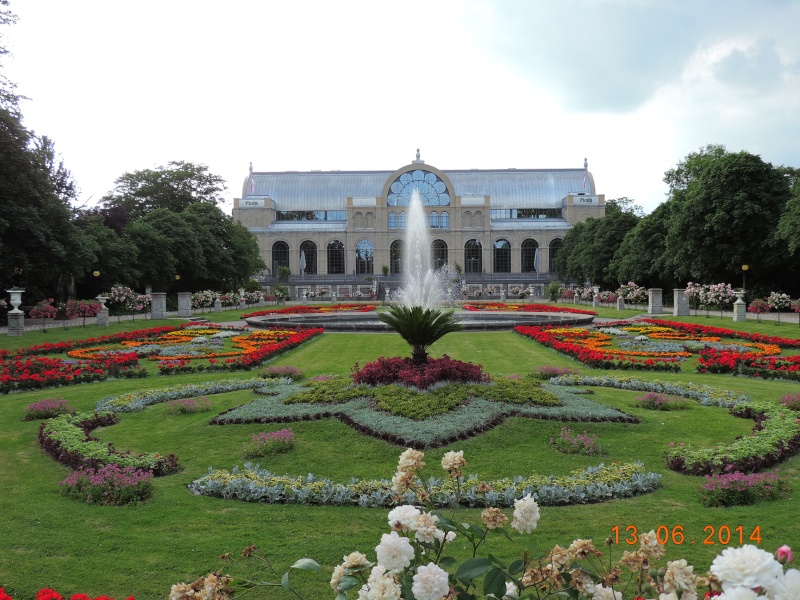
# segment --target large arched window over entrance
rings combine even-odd
[[[464,250],[465,273],[482,273],[483,269],[482,260],[482,245],[480,241],[476,239],[470,239],[465,243]]]
[[[327,246],[327,274],[345,274],[344,251],[344,244],[338,240],[331,240]]]
[[[272,272],[273,276],[277,276],[281,266],[289,267],[289,247],[287,243],[282,241],[278,241],[273,244],[272,249]]]
[[[361,240],[356,245],[356,252],[355,256],[356,264],[356,274],[373,274],[374,244],[368,240]]]
[[[390,246],[390,274],[400,274],[402,271],[402,266],[405,252],[403,240],[395,240]]]
[[[304,241],[300,247],[300,254],[299,256],[301,273],[308,274],[317,274],[317,248],[315,243],[311,241]]]
[[[448,261],[448,248],[446,243],[442,240],[436,240],[432,242],[431,251],[432,268],[436,270],[444,267]]]
[[[562,239],[556,238],[551,241],[549,245],[549,272],[557,272],[556,259],[558,254],[562,247],[563,243]]]
[[[408,206],[412,195],[415,190],[419,192],[422,204],[428,206],[446,206],[450,204],[450,197],[445,183],[435,174],[427,170],[417,169],[402,174],[392,182],[387,198],[387,204],[391,206]]]
[[[521,246],[521,272],[525,273],[538,272],[539,268],[539,250],[538,243],[532,239],[525,239]]]
[[[493,254],[493,273],[511,273],[511,247],[509,241],[501,238],[494,243]]]

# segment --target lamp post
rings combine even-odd
[[[744,263],[741,267],[742,272],[743,276],[743,282],[742,291],[745,292],[746,290],[746,286],[745,288],[746,282],[746,273],[749,269],[749,265]]]

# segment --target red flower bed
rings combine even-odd
[[[800,355],[784,357],[761,357],[753,356],[749,353],[745,353],[729,351],[721,351],[714,349],[707,349],[702,351],[698,362],[697,370],[702,373],[730,373],[767,379],[772,378],[779,378],[800,381]]]
[[[36,595],[35,600],[64,600],[64,597],[54,590],[49,588],[41,588]],[[91,596],[81,593],[77,593],[69,596],[69,600],[92,600]],[[0,600],[13,600],[13,598],[5,592],[4,588],[0,587]],[[105,595],[94,597],[94,600],[114,600],[113,598]],[[130,596],[125,600],[134,600],[134,596]]]
[[[676,357],[664,358],[649,358],[644,360],[618,355],[589,348],[579,343],[562,341],[557,334],[558,329],[550,327],[534,326],[518,326],[514,328],[515,332],[572,357],[586,365],[593,368],[606,369],[639,370],[670,371],[679,372],[681,368],[680,360]]]
[[[413,363],[411,358],[392,357],[390,358],[382,357],[361,367],[356,364],[352,376],[354,384],[383,385],[398,383],[409,386],[413,386],[420,390],[426,389],[435,383],[444,382],[473,383],[490,382],[490,375],[483,372],[481,365],[459,361],[445,355],[438,359],[430,359],[425,363],[417,365]]]
[[[524,312],[572,313],[576,314],[597,315],[595,311],[543,304],[529,304],[525,303],[515,304],[510,304],[498,302],[486,302],[484,303],[469,303],[462,306],[463,309],[469,311],[481,311],[486,310],[501,311]]]
[[[315,305],[309,306],[292,306],[279,309],[265,309],[242,315],[242,318],[247,318],[259,316],[287,314],[313,314],[343,312],[370,312],[376,309],[376,304],[359,304],[351,303],[349,304]]]
[[[157,338],[167,333],[181,328],[173,325],[153,328],[119,333],[111,335],[56,343],[48,343],[22,348],[15,352],[13,356],[29,356],[56,353],[63,353],[73,349],[117,343],[130,340],[130,341],[152,339]],[[5,351],[8,355],[12,353]],[[191,325],[187,324],[182,327]]]

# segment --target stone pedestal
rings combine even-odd
[[[506,294],[505,289],[501,289],[500,294],[500,301],[501,303],[505,303],[506,301]]]
[[[266,306],[266,302],[263,296],[261,296],[258,301],[258,306],[260,307],[264,307]]]
[[[746,304],[743,299],[744,293],[743,291],[741,292],[734,292],[737,298],[737,299],[733,305],[733,322],[743,322],[747,320]]]
[[[579,296],[577,293],[573,296],[572,301],[573,304],[578,304],[579,302]]]
[[[617,309],[620,310],[625,310],[625,302],[624,300],[621,296],[617,298]]]
[[[101,309],[96,316],[96,325],[101,326],[108,326],[108,318],[109,312],[105,304],[109,298],[105,296],[99,295],[97,298],[101,305]]]
[[[218,313],[222,312],[222,305],[221,301],[218,297],[214,299],[213,306],[214,312]]]
[[[15,337],[24,336],[24,312],[20,310],[16,312],[10,311],[7,316],[8,320],[8,336]]]
[[[685,294],[685,289],[674,289],[673,292],[674,296],[673,303],[673,316],[688,316],[691,314],[689,301]]]
[[[191,317],[192,315],[191,296],[193,295],[189,292],[178,292],[178,317],[187,318]]]
[[[151,294],[152,300],[151,319],[162,319],[166,318],[166,293],[159,293],[155,292]]]
[[[663,290],[660,288],[650,288],[648,291],[648,314],[654,315],[663,313],[663,305],[662,296]]]
[[[335,292],[331,292],[331,302],[334,304],[338,303],[337,302],[337,296]],[[388,287],[387,289],[387,295],[388,293]]]
[[[601,302],[600,297],[598,293],[593,294],[592,305],[594,307],[599,307],[601,306]]]

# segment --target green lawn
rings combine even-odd
[[[252,372],[221,375],[190,375],[114,381],[0,396],[0,541],[0,583],[16,600],[31,598],[40,587],[51,586],[66,595],[78,592],[144,600],[166,597],[172,583],[192,580],[223,565],[217,556],[256,543],[266,551],[279,573],[300,556],[315,557],[328,572],[324,574],[297,573],[296,582],[307,598],[332,598],[328,575],[343,555],[357,549],[372,556],[381,534],[386,532],[386,510],[255,504],[191,496],[185,486],[212,467],[227,469],[242,463],[241,448],[252,432],[274,430],[281,426],[249,425],[210,426],[206,423],[213,414],[250,400],[251,391],[211,396],[215,412],[171,417],[163,404],[153,406],[140,413],[123,414],[120,424],[94,432],[96,436],[122,449],[178,454],[184,471],[155,481],[157,495],[143,506],[107,507],[83,505],[60,495],[58,483],[69,471],[41,452],[36,437],[39,422],[22,422],[23,407],[45,397],[64,397],[80,410],[90,410],[102,397],[130,390],[226,377],[251,377]],[[663,451],[671,441],[711,446],[749,432],[753,423],[729,416],[723,409],[694,405],[686,411],[652,412],[634,407],[636,393],[597,388],[593,399],[642,418],[641,424],[588,423],[571,426],[597,435],[607,455],[594,457],[557,454],[548,443],[564,424],[515,417],[481,436],[426,453],[426,461],[435,473],[444,451],[463,448],[470,472],[490,479],[529,473],[563,473],[603,462],[641,460],[648,470],[664,474],[658,491],[641,497],[587,506],[545,507],[535,537],[543,550],[557,543],[565,546],[577,537],[592,538],[600,545],[618,526],[622,544],[607,550],[616,557],[630,547],[624,543],[625,529],[684,528],[683,544],[667,544],[667,559],[685,558],[702,572],[725,546],[719,543],[719,528],[741,529],[746,540],[755,527],[760,527],[762,548],[772,551],[781,544],[800,545],[800,526],[796,518],[796,497],[751,507],[703,509],[696,498],[702,479],[680,475],[664,468]],[[401,448],[361,435],[335,419],[291,424],[300,442],[293,451],[260,462],[276,473],[315,474],[335,479],[392,477]],[[452,333],[433,345],[431,353],[484,364],[485,370],[497,374],[527,373],[542,365],[580,367],[576,362],[511,332]],[[383,355],[407,355],[407,345],[395,334],[327,334],[273,362],[303,368],[307,375],[349,372],[352,367]],[[800,392],[800,384],[689,373],[649,374],[637,372],[637,376],[714,385],[742,392],[758,399],[777,401],[781,395]],[[0,348],[12,349],[49,341],[101,335],[171,322],[135,321],[99,328],[91,326],[27,333],[23,338],[0,337]],[[737,323],[705,315],[681,320],[790,337],[800,336],[797,324]],[[489,551],[504,558],[514,556],[527,537],[515,535],[516,545],[492,539]],[[800,457],[795,456],[779,466],[798,492]],[[478,521],[479,510],[463,510],[461,520]],[[273,589],[255,598],[290,598]],[[221,317],[236,319],[240,313],[232,310]]]

